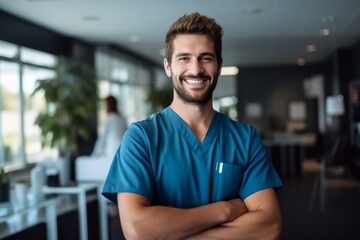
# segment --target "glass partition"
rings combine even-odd
[[[99,93],[99,97],[102,99],[108,95],[112,95],[116,97],[118,101],[119,109],[120,113],[125,116],[129,124],[132,122],[145,118],[149,113],[150,106],[146,101],[150,88],[156,85],[162,85],[166,76],[164,72],[161,76],[159,68],[145,65],[137,60],[130,57],[109,49],[100,48],[97,49],[96,56],[96,69],[99,81],[98,85]],[[99,125],[101,125],[105,117],[105,112],[102,106],[99,104]]]
[[[36,157],[47,152],[51,150],[47,148],[43,149],[41,146],[40,137],[40,130],[38,126],[34,124],[36,118],[38,114],[44,110],[46,106],[45,103],[44,94],[38,91],[33,97],[31,94],[35,88],[37,80],[45,79],[49,79],[55,77],[55,71],[38,67],[30,66],[25,66],[23,70],[23,84],[24,106],[24,119],[25,141],[25,152],[27,156],[28,160],[35,161]]]
[[[57,63],[57,59],[54,55],[39,51],[23,47],[21,47],[20,50],[20,60],[25,63],[29,63],[43,66],[50,67],[55,67],[56,63]]]
[[[7,165],[11,163],[16,164],[21,164],[20,154],[21,148],[21,135],[20,128],[21,120],[20,116],[21,112],[20,107],[20,101],[19,97],[20,93],[19,65],[16,63],[4,61],[0,61],[0,94],[1,101],[0,122],[1,150],[2,154],[1,159],[1,165]]]
[[[0,41],[0,56],[6,57],[8,58],[12,58],[16,57],[18,50],[17,45],[10,43],[2,41]]]
[[[2,41],[0,41],[0,166],[4,166],[7,168],[16,168],[24,166],[27,161],[33,161],[42,160],[47,153],[50,154],[50,149],[42,149],[40,141],[40,131],[34,123],[39,111],[44,108],[45,101],[43,94],[39,93],[31,97],[31,95],[36,86],[36,80],[41,79],[47,79],[52,77],[56,74],[54,68],[57,62],[56,56]]]

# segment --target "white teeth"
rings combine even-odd
[[[188,80],[184,80],[187,82],[193,84],[198,84],[203,82],[204,81],[200,80],[186,79]]]

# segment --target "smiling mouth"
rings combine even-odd
[[[204,82],[205,81],[207,80],[201,79],[182,79],[186,82],[192,84],[200,84]]]

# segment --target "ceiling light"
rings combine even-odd
[[[299,66],[304,66],[306,61],[305,60],[304,58],[299,58],[296,60],[296,64]]]
[[[236,75],[240,72],[239,71],[238,67],[234,66],[231,66],[227,67],[222,67],[221,72],[221,76],[230,75]]]
[[[312,44],[309,45],[308,44],[306,48],[308,52],[315,52],[317,49],[316,45]]]
[[[319,35],[322,36],[328,36],[330,34],[330,30],[328,29],[322,29],[319,31]]]
[[[140,41],[140,37],[137,35],[133,35],[129,37],[129,41],[133,43],[139,42]]]

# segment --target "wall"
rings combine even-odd
[[[352,70],[353,68],[352,75],[352,80],[350,81],[360,80],[360,41],[358,41],[354,46],[352,49],[352,57],[351,55],[352,63]]]
[[[240,120],[253,122],[262,129],[267,129],[282,128],[288,119],[288,104],[292,101],[297,100],[301,100],[305,101],[305,95],[303,85],[303,80],[315,75],[322,74],[325,72],[324,65],[318,64],[320,65],[313,65],[300,67],[298,66],[282,66],[246,67],[240,68],[240,70],[237,81],[238,109]],[[245,104],[251,102],[259,102],[262,106],[263,114],[259,119],[251,121],[244,116],[244,108]]]

